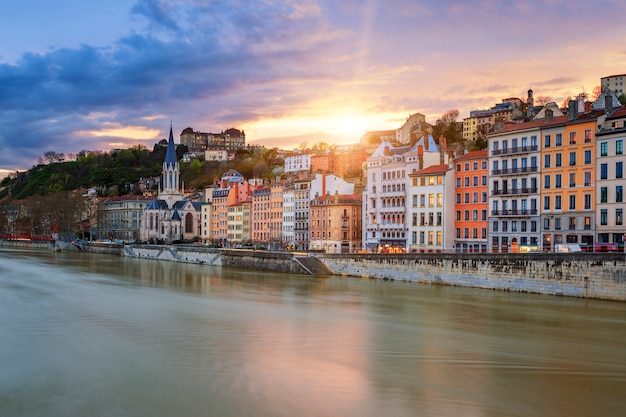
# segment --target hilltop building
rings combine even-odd
[[[230,128],[220,133],[207,133],[198,131],[194,131],[191,127],[187,127],[181,132],[180,139],[180,143],[187,146],[190,153],[191,152],[202,154],[208,150],[216,150],[235,151],[239,149],[245,148],[245,133],[235,128]]]

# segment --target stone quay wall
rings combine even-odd
[[[626,301],[626,255],[619,253],[582,253],[478,254],[452,254],[360,255],[326,254],[322,260],[335,274],[351,276],[409,281],[424,283],[566,296],[622,301]]]

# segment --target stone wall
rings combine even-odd
[[[323,261],[334,273],[342,275],[411,281],[415,282],[502,290],[626,301],[626,255],[619,253],[596,254],[590,253],[558,254],[537,253],[533,254],[431,254],[383,255],[325,255]]]
[[[246,250],[236,251],[238,250],[224,250],[222,253],[222,265],[230,267],[275,272],[297,274],[303,274],[310,275],[310,271],[305,268],[294,256],[292,253],[286,252],[252,251]]]

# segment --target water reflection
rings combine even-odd
[[[326,279],[233,270],[205,266],[72,253],[29,252],[0,250],[0,357],[4,363],[0,378],[0,415],[25,416],[33,415],[276,416],[500,416],[504,415],[545,416],[617,416],[623,413],[626,366],[623,347],[626,340],[626,306],[618,303],[336,277]]]

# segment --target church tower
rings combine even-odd
[[[165,200],[169,208],[172,208],[175,202],[183,199],[183,193],[180,186],[180,167],[176,156],[176,152],[171,124],[168,143],[165,160],[163,164],[162,179],[162,186],[159,194],[159,198]]]

